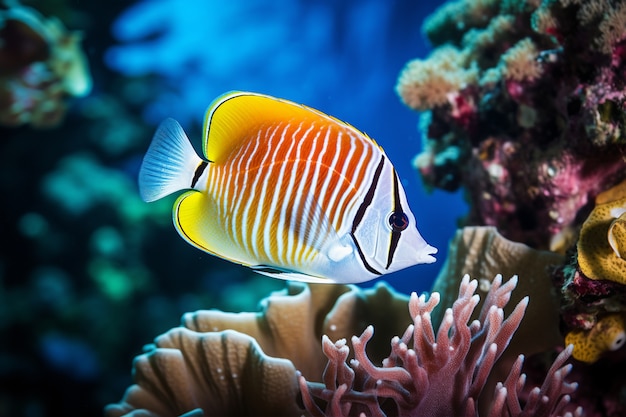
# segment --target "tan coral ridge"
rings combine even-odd
[[[184,315],[181,327],[173,329],[158,338],[148,351],[134,360],[135,385],[129,388],[120,403],[109,405],[106,410],[106,417],[130,416],[143,411],[149,416],[176,416],[202,409],[205,416],[244,415],[287,415],[300,416],[302,412],[296,402],[298,390],[296,369],[312,381],[320,378],[326,362],[320,343],[323,333],[335,340],[361,333],[371,323],[378,329],[377,336],[368,347],[369,357],[379,360],[385,356],[390,338],[403,332],[410,320],[407,308],[408,297],[397,293],[383,283],[370,290],[359,290],[356,286],[310,285],[289,282],[285,290],[271,295],[262,302],[262,311],[255,313],[227,313],[219,311],[201,311]]]
[[[319,380],[326,363],[327,345],[322,353],[321,340],[341,340],[361,332],[360,362],[379,363],[389,354],[389,340],[392,340],[392,349],[411,322],[411,316],[407,310],[408,297],[394,292],[384,283],[372,289],[361,290],[354,286],[335,286],[289,283],[285,290],[272,295],[262,302],[262,311],[255,313],[226,313],[218,311],[203,311],[185,314],[182,325],[157,338],[154,345],[134,360],[135,385],[130,387],[121,402],[107,406],[106,417],[133,416],[157,416],[287,415],[300,416],[303,412],[298,405],[299,392],[296,377],[296,369],[309,381]],[[569,395],[561,396],[575,388],[562,380],[570,369],[562,365],[570,351],[566,352],[552,371],[556,390],[559,408],[569,401]],[[516,378],[521,378],[521,363],[518,359],[511,378],[498,388],[498,402],[506,398],[506,390],[514,386]],[[522,319],[527,301],[523,299],[514,316]],[[479,300],[475,296],[470,298],[474,307]],[[377,337],[372,339],[372,328],[377,328]],[[439,299],[433,294],[429,303]],[[540,396],[549,393],[537,390]],[[490,367],[483,369],[488,375]],[[508,330],[515,332],[516,325]]]
[[[512,293],[512,301],[516,302],[529,295],[532,305],[512,340],[511,345],[504,355],[511,360],[521,353],[529,355],[550,350],[562,344],[559,328],[559,298],[551,283],[550,274],[551,268],[563,264],[564,256],[553,252],[537,250],[526,245],[506,239],[493,226],[475,226],[459,229],[449,244],[449,255],[433,286],[433,290],[442,294],[442,304],[448,306],[454,302],[455,292],[461,279],[466,273],[480,282],[478,293],[483,300],[491,287],[492,280],[499,274],[506,276],[518,275],[519,279],[517,287]],[[434,310],[433,315],[433,323],[439,323],[443,318],[443,311]],[[511,314],[511,309],[505,309],[506,314]]]

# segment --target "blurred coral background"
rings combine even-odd
[[[3,203],[0,208],[0,416],[71,416],[102,415],[103,405],[118,400],[131,381],[131,361],[155,336],[176,325],[184,312],[214,308],[226,311],[256,311],[258,300],[285,285],[194,249],[178,236],[170,221],[173,197],[148,205],[139,199],[136,184],[137,169],[157,124],[165,117],[176,117],[199,147],[204,110],[215,97],[230,90],[256,91],[307,104],[346,121],[377,139],[396,166],[425,240],[440,250],[435,264],[418,266],[384,277],[399,292],[428,291],[446,257],[448,243],[467,208],[459,193],[425,192],[411,159],[422,150],[417,114],[402,104],[394,89],[400,72],[408,60],[428,55],[429,46],[421,31],[422,20],[443,2],[371,0],[282,0],[270,2],[258,0],[167,0],[84,2],[67,0],[3,2],[0,35],[4,43],[0,55],[0,191]]]

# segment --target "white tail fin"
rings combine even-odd
[[[180,124],[173,119],[169,118],[161,123],[156,132],[141,165],[138,179],[140,196],[145,202],[152,202],[180,190],[192,188],[192,183],[196,169],[203,161],[196,153]]]

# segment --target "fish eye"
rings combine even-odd
[[[400,232],[406,229],[409,224],[409,220],[407,216],[404,212],[392,212],[388,218],[389,224],[394,232]]]

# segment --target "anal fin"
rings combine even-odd
[[[287,270],[283,270],[269,266],[259,265],[255,266],[252,266],[253,271],[263,275],[278,279],[297,281],[311,283],[323,283],[325,284],[334,283],[336,282],[328,278],[319,277],[306,274],[298,272]]]
[[[226,232],[218,217],[218,213],[215,201],[204,193],[196,191],[188,191],[177,199],[173,213],[173,221],[178,232],[187,242],[201,250],[230,261],[247,266],[255,263],[233,240],[231,236]]]

